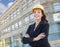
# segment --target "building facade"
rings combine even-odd
[[[16,0],[16,1],[11,7],[7,9],[8,10],[4,12],[0,18],[0,47],[28,47],[29,45],[28,44],[24,45],[21,40],[22,36],[24,36],[26,32],[29,25],[35,22],[34,20],[34,16],[31,11],[32,7],[36,4],[40,4],[44,6],[45,10],[45,13],[49,22],[50,25],[49,30],[49,37],[48,37],[50,44],[56,44],[60,43],[60,28],[59,30],[60,26],[60,15],[59,17],[60,13],[60,0]]]

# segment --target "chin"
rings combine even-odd
[[[39,20],[41,18],[36,18],[34,19]]]

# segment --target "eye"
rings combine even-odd
[[[41,13],[39,10],[38,13]]]
[[[36,13],[36,11],[33,12]]]

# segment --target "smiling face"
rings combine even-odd
[[[41,10],[39,9],[34,9],[34,14],[33,12],[35,20],[40,20],[42,17],[43,16]]]

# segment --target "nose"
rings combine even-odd
[[[35,11],[35,15],[38,15],[37,11],[36,13]]]

